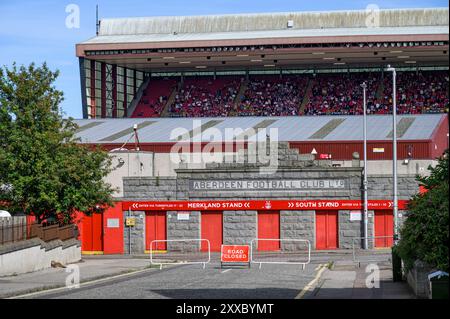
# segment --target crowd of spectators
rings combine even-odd
[[[142,96],[136,107],[135,111],[133,113],[132,117],[136,118],[141,117],[160,117],[163,110],[167,102],[169,96],[175,87],[177,83],[175,79],[159,79],[150,81],[148,86],[143,90]]]
[[[303,115],[355,115],[362,114],[363,110],[363,91],[361,84],[365,82],[367,86],[366,95],[367,104],[369,112],[376,112],[374,105],[376,99],[376,95],[379,88],[379,76],[375,74],[365,73],[352,73],[350,74],[341,74],[337,75],[321,74],[313,77],[313,83],[309,100],[304,109]]]
[[[388,73],[382,74],[353,73],[349,74],[332,76],[328,75],[319,75],[315,77],[310,99],[304,110],[304,115],[358,115],[363,114],[363,91],[360,84],[365,81],[367,85],[367,114],[391,114],[393,102],[392,91],[392,76]],[[447,72],[435,71],[426,71],[422,72],[397,72],[397,114],[415,114],[448,112],[449,99],[448,98],[449,78]]]
[[[214,78],[187,79],[182,87],[179,91],[169,109],[170,116],[175,117],[221,117],[228,116],[233,109],[235,101],[242,79],[233,77],[226,77],[213,79]]]
[[[436,113],[448,112],[449,100],[449,74],[445,71],[424,71],[422,72],[399,72],[397,75],[397,113],[402,114],[413,114]],[[382,109],[380,113],[384,114],[391,113],[392,105],[392,77],[384,77],[384,93],[380,103]]]
[[[298,115],[300,105],[302,102],[308,79],[306,76],[285,76],[281,77],[277,76],[267,76],[263,77],[257,77],[249,80],[247,84],[247,88],[245,92],[237,106],[237,115],[242,116],[293,116]]]
[[[228,76],[215,78],[211,77],[187,78],[178,90],[173,101],[168,107],[168,117],[215,117],[238,116],[287,116],[310,115],[363,115],[363,90],[361,85],[364,81],[367,85],[366,97],[368,114],[390,114],[392,110],[392,73],[350,73],[305,75],[298,76],[286,75],[282,77],[276,75],[254,76],[247,80],[240,77]],[[415,114],[448,112],[449,98],[449,77],[447,71],[419,71],[415,72],[397,72],[397,114]],[[160,116],[168,101],[168,97],[178,83],[173,80],[155,81],[145,90],[142,98],[133,117],[145,117]],[[306,90],[309,82],[310,91]]]

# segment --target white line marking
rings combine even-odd
[[[305,286],[295,298],[295,299],[299,299],[303,298],[307,291],[310,291],[312,287],[319,279],[321,275],[326,268],[325,265],[321,264],[322,265],[317,266],[321,268],[316,275],[314,279]],[[317,271],[317,268],[316,269]]]
[[[233,269],[227,269],[220,272],[222,273],[222,274],[231,270]]]

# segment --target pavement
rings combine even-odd
[[[309,299],[415,299],[416,297],[406,282],[393,282],[391,264],[387,262],[363,263],[359,266],[347,261],[335,261],[331,267],[324,270],[314,290],[306,297]]]
[[[13,276],[0,277],[0,298],[4,298],[50,289],[66,286],[66,279],[70,274],[67,268],[50,268],[45,270]],[[146,269],[150,266],[148,259],[140,258],[127,258],[122,256],[118,257],[97,256],[93,257],[83,257],[82,261],[77,263],[71,264],[79,266],[80,281],[81,283],[132,272]]]
[[[76,263],[79,268],[81,287],[74,289],[66,289],[66,280],[71,273],[62,268],[52,268],[32,273],[0,278],[0,298],[14,297],[25,298],[103,299],[110,298],[169,299],[173,298],[180,299],[297,299],[396,299],[415,298],[404,282],[396,283],[392,282],[392,270],[389,262],[382,259],[376,262],[379,270],[379,288],[367,288],[366,283],[368,277],[373,274],[370,269],[366,272],[367,263],[362,263],[360,267],[352,261],[352,255],[343,251],[313,253],[310,264],[304,269],[298,265],[263,264],[261,269],[253,263],[251,268],[243,267],[222,267],[215,259],[203,269],[201,264],[166,266],[162,269],[150,267],[148,255],[134,256],[84,256],[82,262]]]

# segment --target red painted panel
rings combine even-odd
[[[201,212],[201,238],[210,240],[210,247],[211,251],[217,252],[221,252],[221,246],[223,242],[223,219],[222,212],[212,211],[214,212]],[[201,245],[202,251],[207,251],[207,243],[203,240]]]
[[[258,214],[258,239],[280,239],[280,216],[279,211],[259,211]],[[273,251],[280,250],[280,241],[272,241],[258,240],[258,251]]]
[[[375,211],[375,237],[380,236],[393,236],[393,210],[383,210],[381,211]],[[393,243],[393,237],[387,238],[375,238],[375,247],[392,247]]]
[[[296,141],[289,141],[290,147],[299,149],[300,153],[310,153],[314,147],[318,153],[331,154],[334,160],[351,160],[353,152],[358,152],[362,161],[363,159],[363,141],[304,141],[300,142]],[[412,159],[430,159],[431,154],[430,153],[429,148],[432,143],[428,140],[409,140],[407,141],[398,141],[397,156],[399,160],[409,158],[408,151],[412,148]],[[368,141],[367,145],[368,153],[368,160],[392,160],[392,141],[386,140],[382,140],[378,141]],[[373,148],[384,148],[384,152],[380,153],[373,152]]]
[[[80,228],[80,239],[82,242],[82,251],[91,251],[92,249],[92,218],[89,216],[84,215],[84,213],[80,213],[82,214]]]
[[[146,250],[166,250],[167,248],[165,242],[158,242],[154,244],[150,247],[151,242],[154,240],[167,240],[166,233],[166,212],[156,211],[152,211],[150,212],[146,212]]]
[[[92,221],[92,251],[103,251],[103,214],[100,214],[96,213],[91,215]]]
[[[104,250],[104,254],[122,254],[124,251],[123,236],[124,230],[123,215],[122,208],[122,204],[119,202],[113,207],[108,208],[103,214],[103,224],[105,225],[104,232],[103,236],[104,236],[103,246]],[[108,219],[118,219],[118,228],[108,227]]]
[[[430,154],[432,159],[437,158],[441,156],[445,150],[445,149],[449,148],[449,119],[447,114],[440,122],[438,126],[435,130],[432,135],[432,140],[430,144]]]
[[[338,249],[338,211],[331,210],[329,211],[316,211],[316,249]]]

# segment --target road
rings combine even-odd
[[[44,292],[28,296],[26,298],[65,299],[104,299],[108,298],[125,299],[131,298],[136,299],[228,299],[295,299],[304,288],[314,279],[318,271],[318,264],[308,264],[304,270],[299,265],[276,265],[264,264],[260,270],[256,264],[249,268],[228,267],[222,269],[218,263],[211,263],[204,269],[199,265],[178,265],[160,269],[150,269],[144,272],[98,283],[86,284],[76,289],[64,289],[56,291]]]

